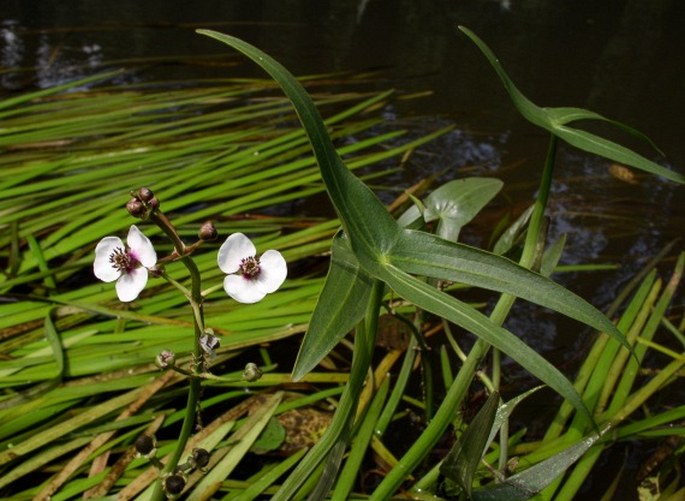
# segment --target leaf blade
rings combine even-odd
[[[390,262],[407,273],[461,282],[471,285],[510,294],[554,310],[610,335],[629,348],[623,334],[599,311],[583,299],[556,283],[505,258],[479,249],[456,243],[450,242],[428,233],[411,230],[403,230],[403,236],[388,255]]]
[[[297,381],[313,369],[361,319],[364,315],[369,298],[373,279],[361,269],[350,249],[349,244],[341,233],[333,239],[331,260],[329,271],[298,353],[292,373],[293,379]]]
[[[509,331],[497,325],[480,312],[451,296],[438,290],[390,265],[383,280],[400,296],[429,312],[440,316],[464,328],[506,354],[528,371],[567,399],[580,412],[592,422],[591,414],[578,393],[566,377],[545,359],[520,339]]]

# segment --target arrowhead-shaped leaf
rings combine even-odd
[[[423,218],[427,222],[439,221],[437,234],[446,240],[457,241],[461,228],[470,222],[495,196],[501,189],[503,184],[500,180],[492,178],[482,178],[473,177],[449,181],[430,193],[423,202]],[[414,205],[405,212],[397,221],[400,226],[411,228],[414,222],[422,217],[418,207]]]
[[[578,108],[544,108],[536,105],[525,96],[520,91],[509,77],[493,52],[484,42],[471,31],[461,25],[459,29],[479,48],[496,72],[514,105],[524,118],[567,142],[578,149],[607,158],[616,162],[658,175],[679,183],[685,183],[685,175],[669,170],[625,147],[596,135],[585,131],[567,126],[570,122],[580,120],[597,120],[616,125],[632,134],[653,144],[645,135],[626,125],[606,118],[601,115],[591,111]]]
[[[249,57],[272,76],[292,102],[310,141],[330,197],[341,221],[360,269],[369,277],[384,281],[400,295],[425,310],[441,316],[460,325],[504,352],[570,401],[582,412],[589,416],[587,409],[567,379],[555,368],[513,334],[493,323],[483,314],[408,274],[407,271],[437,278],[455,279],[459,276],[473,285],[510,293],[523,298],[540,298],[533,292],[545,279],[528,272],[514,272],[523,282],[515,285],[510,280],[513,275],[501,278],[503,261],[489,261],[483,257],[487,253],[479,251],[480,264],[471,252],[468,259],[452,254],[459,246],[446,247],[443,240],[427,234],[402,229],[393,219],[370,189],[347,169],[335,150],[323,122],[310,97],[293,76],[282,66],[260,50],[236,38],[209,30],[197,31],[230,45]],[[602,315],[586,303],[576,301],[570,312],[563,300],[570,297],[569,293],[551,300],[544,298],[546,304],[553,304],[574,315],[576,306],[582,310],[580,321],[591,319],[593,326],[602,325],[616,336],[621,336],[605,318],[603,322],[596,319]],[[433,266],[428,266],[425,260],[430,260],[434,251],[439,253]],[[555,285],[547,285],[546,291],[556,294],[561,288]],[[349,274],[344,283],[348,293],[353,287]],[[506,269],[510,272],[516,265],[509,262]],[[531,104],[530,109],[535,116],[538,108]],[[478,263],[476,272],[467,268]],[[341,276],[336,272],[336,281]]]

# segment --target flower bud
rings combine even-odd
[[[154,211],[158,209],[160,205],[160,203],[157,197],[152,197],[147,203],[148,207],[150,211]]]
[[[143,187],[138,190],[137,197],[143,202],[147,203],[151,201],[153,199],[154,195],[152,191],[148,188],[147,187]]]
[[[218,338],[214,334],[210,333],[205,333],[200,338],[200,345],[202,350],[212,359],[215,355],[215,350],[220,346],[220,342]]]
[[[144,457],[149,458],[154,456],[156,452],[156,444],[154,438],[148,435],[143,434],[143,435],[138,436],[134,443],[134,446],[138,454]]]
[[[186,480],[183,475],[176,473],[166,476],[163,481],[164,489],[166,494],[169,498],[173,499],[179,496],[182,492],[186,484]]]
[[[260,368],[255,364],[250,362],[246,364],[245,368],[242,375],[243,380],[250,382],[254,382],[258,380],[262,377],[262,372]]]
[[[208,465],[210,458],[210,454],[207,450],[200,448],[194,448],[192,452],[192,457],[191,459],[196,467],[201,469]]]
[[[218,236],[217,230],[212,222],[208,221],[203,224],[200,228],[198,235],[200,239],[204,241],[208,241],[215,240]]]
[[[144,218],[146,211],[146,209],[143,203],[139,199],[133,198],[127,202],[126,206],[126,210],[133,216],[139,218]]]
[[[175,353],[170,350],[164,350],[159,353],[155,359],[155,365],[161,369],[166,369],[170,367],[174,367],[175,363]]]

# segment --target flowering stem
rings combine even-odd
[[[223,288],[223,283],[219,283],[221,284],[218,284],[208,288],[201,292],[202,297],[205,298],[214,292]]]
[[[173,280],[175,285],[185,291],[193,311],[194,325],[194,341],[193,356],[196,361],[202,361],[203,354],[200,344],[200,339],[205,331],[203,311],[203,297],[201,291],[201,276],[196,264],[188,254],[188,249],[167,217],[161,211],[155,210],[150,216],[150,220],[156,224],[170,238],[181,261],[188,270],[191,278],[191,286],[190,291]],[[201,388],[201,379],[198,374],[193,374],[189,379],[189,389],[184,420],[175,451],[161,473],[162,477],[167,474],[172,473],[176,468],[180,460],[189,438],[195,426],[197,410]],[[162,498],[162,483],[158,481],[155,486],[152,499],[158,500]]]
[[[187,288],[174,279],[165,272],[160,272],[160,276],[179,290],[187,297],[190,298],[191,296],[191,291]]]

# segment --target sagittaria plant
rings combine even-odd
[[[310,495],[314,499],[323,499],[334,485],[346,446],[352,435],[357,403],[370,364],[381,301],[388,290],[426,312],[434,314],[476,335],[479,339],[464,362],[428,427],[388,474],[371,496],[372,500],[389,498],[432,448],[449,425],[480,363],[491,347],[503,352],[565,398],[592,424],[592,417],[581,397],[563,374],[517,336],[501,326],[515,298],[520,298],[554,310],[608,335],[627,348],[623,334],[598,310],[581,298],[542,275],[530,270],[538,253],[544,211],[551,181],[557,141],[561,139],[580,149],[680,182],[683,177],[656,164],[619,145],[592,134],[567,126],[571,121],[583,119],[608,120],[595,113],[575,108],[540,108],[524,97],[508,78],[492,53],[472,32],[461,29],[481,50],[496,70],[515,104],[524,117],[551,132],[549,153],[543,172],[538,196],[532,211],[522,258],[518,264],[492,253],[464,245],[412,227],[411,220],[404,226],[395,221],[372,191],[348,170],[334,148],[323,121],[306,91],[286,69],[262,51],[239,39],[210,30],[197,30],[240,51],[264,69],[281,87],[294,106],[308,136],[330,198],[341,221],[342,229],[333,240],[330,268],[293,371],[294,379],[301,378],[315,367],[349,330],[356,328],[352,366],[349,381],[340,400],[334,420],[324,436],[307,454],[277,492],[273,499],[291,499],[312,475],[321,475]],[[434,280],[453,281],[502,293],[490,317],[434,286]],[[336,484],[334,499],[345,499],[349,486]]]
[[[134,302],[146,285],[149,275],[161,277],[178,289],[187,298],[193,313],[194,339],[191,363],[186,368],[176,363],[176,355],[169,350],[163,350],[156,358],[157,365],[163,370],[174,370],[189,378],[189,388],[182,428],[174,451],[165,464],[156,458],[153,438],[142,434],[135,443],[138,452],[148,458],[160,472],[160,481],[155,484],[153,499],[160,499],[163,491],[168,498],[175,498],[185,490],[187,476],[191,471],[206,466],[209,461],[209,453],[203,449],[194,449],[185,463],[179,464],[189,439],[198,422],[197,416],[202,378],[223,379],[208,373],[209,363],[214,357],[220,342],[211,330],[205,327],[203,304],[208,295],[221,288],[237,302],[246,304],[255,303],[277,290],[285,281],[287,274],[287,264],[280,252],[273,249],[257,256],[256,248],[249,238],[241,233],[230,234],[221,246],[217,255],[217,265],[227,275],[223,283],[203,290],[200,272],[192,256],[193,252],[204,243],[216,239],[218,235],[213,223],[207,222],[199,228],[197,242],[186,244],[171,221],[161,209],[159,200],[149,188],[141,188],[131,192],[132,197],[126,205],[127,211],[134,217],[151,222],[160,228],[172,243],[173,250],[169,255],[159,259],[151,241],[134,224],[130,227],[125,245],[119,237],[107,236],[96,245],[93,267],[94,276],[105,282],[116,282],[116,294],[122,302]],[[190,286],[187,287],[176,280],[167,272],[166,266],[178,261],[185,266],[190,276]],[[242,378],[253,382],[261,376],[259,369],[250,362],[243,374]]]

